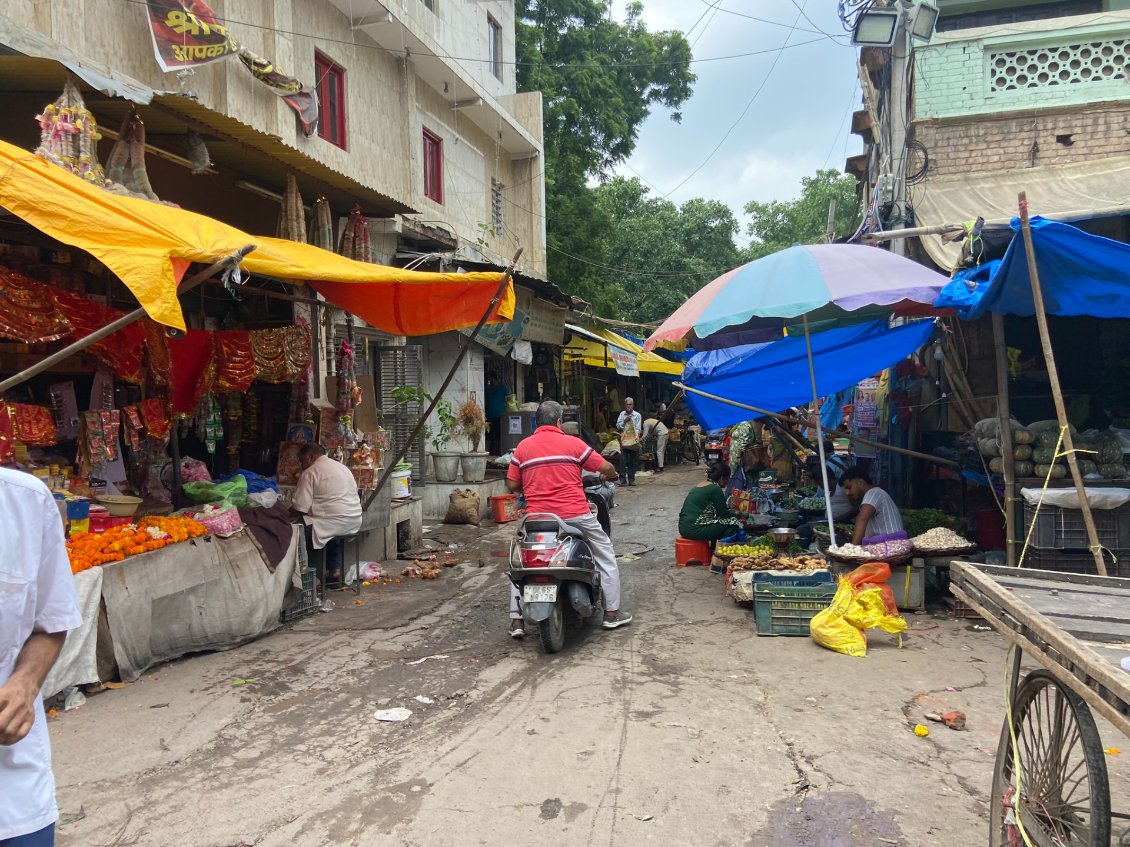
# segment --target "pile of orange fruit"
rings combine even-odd
[[[111,528],[102,533],[79,533],[70,537],[66,544],[72,573],[78,573],[103,564],[120,561],[129,556],[160,549],[170,544],[207,534],[206,528],[197,521],[182,517],[145,517],[137,526],[133,524]]]

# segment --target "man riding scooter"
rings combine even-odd
[[[560,430],[564,410],[556,401],[545,401],[537,408],[535,432],[520,442],[514,451],[507,475],[507,488],[512,492],[523,491],[529,513],[550,513],[581,530],[592,551],[596,566],[600,573],[605,605],[603,628],[614,629],[631,623],[632,615],[620,608],[620,580],[612,542],[590,510],[582,484],[582,471],[598,472],[607,481],[619,476],[614,466],[581,440]],[[510,635],[520,639],[525,633],[518,589],[512,585],[510,609]]]

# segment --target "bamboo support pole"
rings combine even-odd
[[[1054,354],[1052,349],[1030,226],[1028,201],[1025,192],[1019,192],[1018,199],[1022,232],[1026,253],[1034,306],[1042,348],[1068,463],[1080,505],[1080,509],[1087,532],[1090,549],[1099,575],[1107,575],[1103,554],[1075,452]]]
[[[486,310],[460,350],[446,377],[427,408],[421,415],[411,432],[392,460],[388,462],[374,489],[369,492],[363,504],[363,510],[367,510],[393,473],[396,465],[406,456],[449,386],[476,338],[497,307],[510,282],[518,261],[525,249],[519,248],[503,274],[502,279],[496,292]]]
[[[1007,349],[1005,345],[1003,318],[1000,314],[994,312],[991,316],[994,338],[998,395],[998,413],[1000,425],[999,440],[1002,458],[1004,482],[1004,506],[1006,533],[1006,560],[1008,566],[1016,567],[1016,504],[1015,465],[1011,427],[1011,418],[1008,385]]]
[[[835,487],[829,485],[827,463],[825,454],[823,429],[820,415],[819,400],[807,312],[803,317],[804,334],[813,402],[813,414],[816,423],[817,439],[817,449],[820,461],[821,477],[825,494],[825,508],[831,545],[837,545],[831,503]],[[834,198],[829,213],[830,220],[834,214]]]
[[[929,235],[942,235],[963,232],[964,226],[960,224],[952,224],[948,225],[940,225],[871,233],[862,236],[863,241],[871,243]]]
[[[860,444],[949,467],[960,468],[960,464],[956,461],[914,451],[908,449],[880,443],[840,430],[832,430],[824,433],[831,437],[843,437]],[[673,382],[674,386],[684,391],[696,394],[712,400],[754,412],[757,416],[768,417],[787,423],[794,423],[790,419],[771,411],[725,398],[688,386],[679,382]]]

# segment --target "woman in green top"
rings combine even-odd
[[[730,467],[723,461],[711,465],[707,471],[707,480],[692,488],[685,500],[680,513],[679,524],[680,536],[691,539],[713,541],[735,534],[740,528],[739,518],[728,508],[724,491],[730,477]]]

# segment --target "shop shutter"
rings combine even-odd
[[[382,426],[390,432],[391,445],[394,451],[404,445],[425,407],[416,402],[397,405],[392,393],[397,386],[412,387],[423,387],[423,349],[418,345],[372,347],[370,351],[378,368],[375,377],[379,407],[382,411]],[[424,437],[420,436],[413,445],[406,457],[413,465],[413,483],[422,483],[425,469]]]

